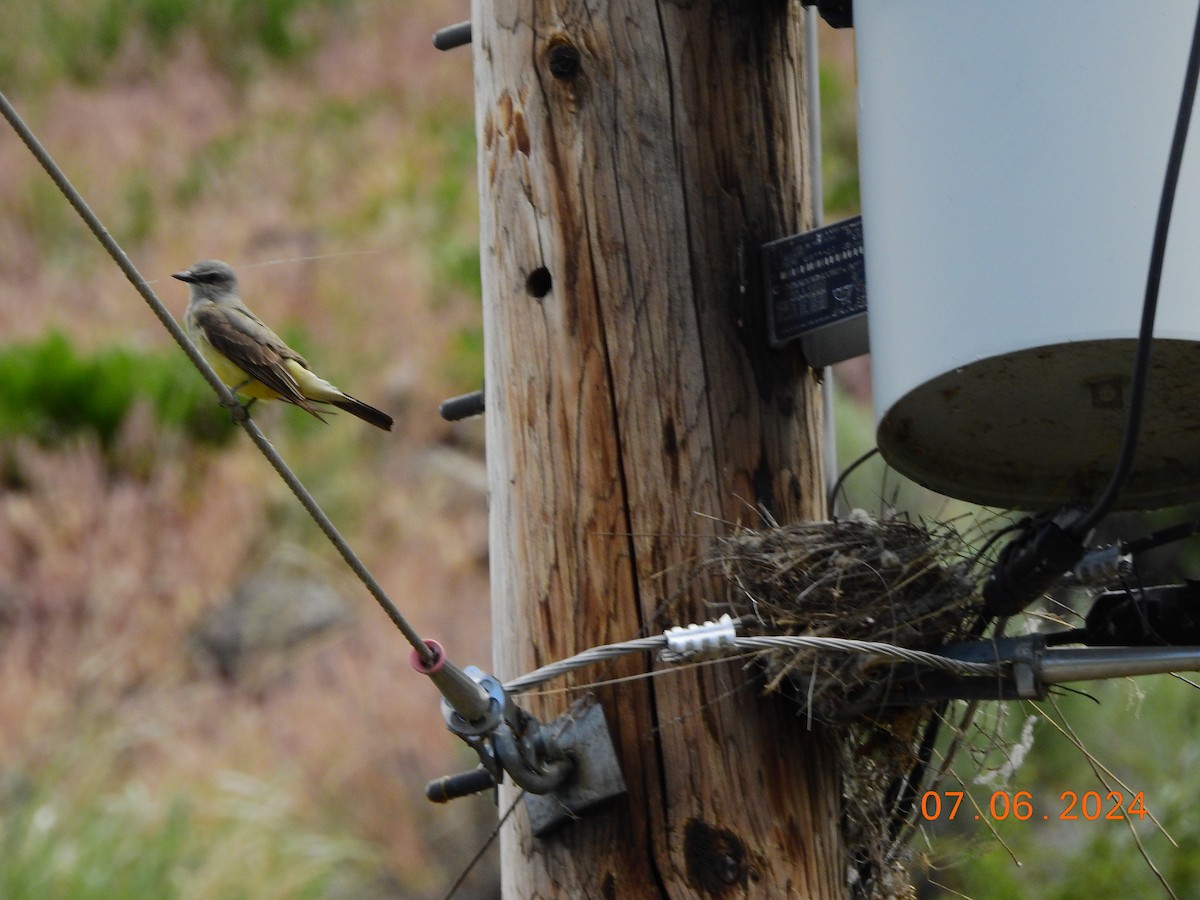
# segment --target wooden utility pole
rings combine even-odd
[[[798,0],[476,0],[473,15],[485,315],[487,429],[496,674],[504,680],[579,651],[711,616],[712,581],[690,579],[694,565],[720,532],[761,523],[756,506],[783,522],[823,516],[819,407],[815,379],[793,352],[770,352],[765,343],[759,246],[808,227],[801,10]],[[500,838],[506,897],[787,896],[829,898],[845,896],[837,762],[831,745],[781,700],[760,697],[751,672],[731,661],[598,688],[629,790],[627,797],[545,839],[533,838],[523,810],[509,820]],[[578,673],[567,685],[642,673],[650,661],[631,656],[622,663]],[[566,711],[569,696],[521,699],[545,722]],[[668,599],[675,600],[670,621],[658,615]]]

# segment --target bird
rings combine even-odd
[[[226,387],[251,399],[278,399],[295,405],[324,422],[323,413],[313,404],[330,404],[381,429],[390,431],[394,421],[391,416],[351,396],[315,374],[306,360],[258,318],[241,300],[236,274],[229,265],[219,260],[209,259],[197,262],[184,271],[173,273],[172,277],[189,284],[189,299],[184,318],[185,330]]]

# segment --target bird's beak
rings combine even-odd
[[[187,270],[175,273],[173,273],[171,277],[189,283],[195,283],[195,279],[191,272]]]

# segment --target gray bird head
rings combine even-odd
[[[193,297],[204,297],[217,301],[231,295],[237,297],[237,280],[233,269],[227,264],[218,260],[201,260],[185,271],[174,273],[172,277],[190,284]]]

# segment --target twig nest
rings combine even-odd
[[[964,541],[952,527],[939,526],[936,530],[905,520],[877,520],[858,510],[844,520],[789,525],[761,530],[744,530],[720,540],[709,560],[735,587],[730,601],[737,615],[758,620],[762,633],[824,636],[884,642],[912,649],[931,651],[963,637],[981,609]],[[884,677],[890,664],[857,654],[805,649],[770,649],[757,654],[766,670],[769,690],[790,684],[807,714],[821,720],[834,719],[864,687]]]

